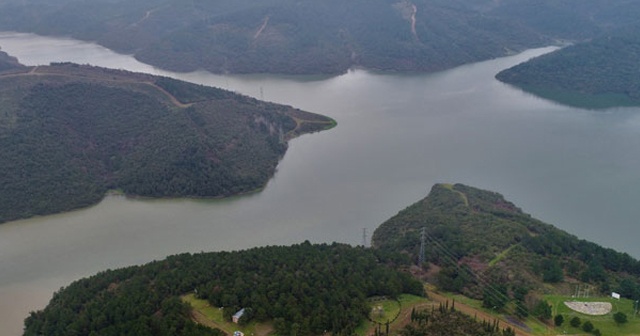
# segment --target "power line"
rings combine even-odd
[[[419,259],[419,266],[422,266],[425,262],[425,241],[426,229],[424,226],[421,231],[421,241]]]
[[[472,277],[481,285],[488,289],[487,294],[494,299],[505,300],[505,302],[509,302],[510,298],[492,285],[489,280],[478,274],[468,267],[461,267],[458,263],[459,258],[445,246],[436,239],[436,238],[429,235],[424,232],[424,237],[430,240],[430,246],[434,247],[442,253],[445,260],[452,264],[459,272],[463,272]],[[545,322],[534,316],[532,316],[532,320],[546,328],[547,326]],[[516,301],[514,304],[517,308],[525,308]],[[517,315],[515,311],[511,310],[507,310],[509,314]]]

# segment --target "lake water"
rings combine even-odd
[[[381,74],[358,70],[334,77],[223,76],[200,72],[181,74],[162,71],[136,61],[130,56],[116,54],[97,45],[68,39],[42,37],[26,34],[0,33],[0,47],[27,65],[47,64],[53,61],[70,61],[170,76],[189,81],[220,87],[330,116],[338,121],[339,127],[293,140],[273,179],[262,193],[222,200],[134,200],[119,196],[109,198],[89,209],[0,225],[0,335],[18,335],[28,311],[43,308],[55,290],[74,280],[105,269],[143,263],[175,253],[242,249],[260,245],[289,244],[304,241],[361,244],[363,227],[370,234],[383,221],[425,196],[435,182],[459,182],[499,192],[530,214],[581,237],[640,257],[640,244],[634,242],[640,231],[640,109],[630,108],[593,111],[564,107],[532,96],[494,80],[495,73],[554,48],[533,49],[517,55],[464,66],[444,72],[425,75]]]

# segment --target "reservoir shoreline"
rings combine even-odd
[[[161,75],[222,88],[331,117],[338,122],[338,127],[291,140],[287,152],[263,191],[229,199],[168,199],[152,200],[107,196],[91,209],[0,224],[0,336],[18,335],[28,311],[44,307],[55,290],[74,280],[110,268],[139,264],[185,252],[235,250],[267,245],[289,245],[307,240],[318,243],[335,241],[355,245],[362,243],[362,228],[373,229],[405,207],[424,197],[433,183],[461,183],[499,192],[526,212],[577,236],[640,257],[640,248],[634,241],[640,230],[635,223],[640,214],[636,204],[640,196],[640,108],[623,108],[597,112],[560,106],[514,89],[493,79],[498,71],[555,49],[550,47],[431,74],[379,74],[356,69],[340,76],[320,79],[298,78],[261,75],[221,76],[200,71],[184,74],[161,71],[91,43],[26,34],[0,33],[1,49],[29,65],[66,61]]]

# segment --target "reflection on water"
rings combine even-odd
[[[205,72],[178,74],[162,71],[95,45],[71,40],[6,33],[0,35],[0,47],[29,65],[46,64],[52,61],[70,61],[170,76],[198,83],[218,86],[256,97],[287,104],[333,117],[339,124],[336,129],[295,139],[266,189],[261,193],[225,200],[132,200],[122,197],[109,197],[90,209],[0,225],[0,335],[18,334],[28,310],[44,307],[53,291],[73,280],[109,268],[142,263],[174,253],[238,249],[261,245],[297,243],[301,241],[361,243],[362,227],[372,232],[377,225],[427,194],[432,184],[440,182],[460,182],[500,192],[531,214],[579,236],[640,256],[640,247],[632,241],[640,232],[634,220],[640,217],[640,152],[640,121],[637,109],[619,109],[597,112],[564,107],[534,97],[496,81],[493,77],[496,72],[552,49],[529,50],[523,54],[465,66],[432,75],[386,75],[357,70],[335,77],[216,76]]]

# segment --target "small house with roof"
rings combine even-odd
[[[232,322],[237,324],[242,316],[243,316],[245,312],[245,308],[242,308],[232,316]]]

